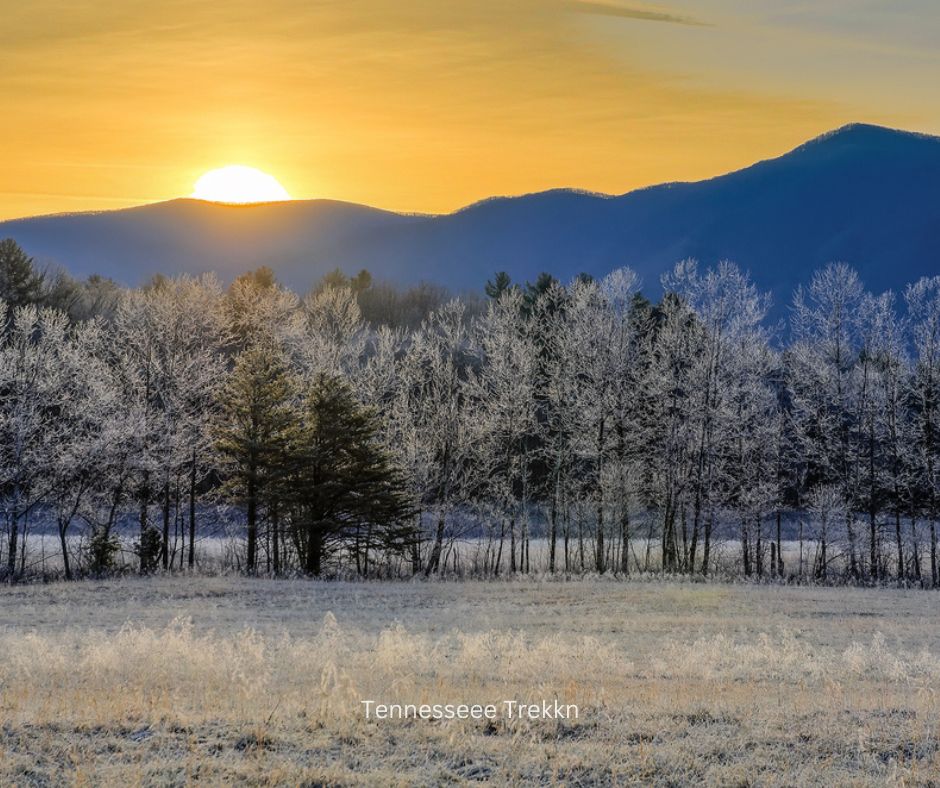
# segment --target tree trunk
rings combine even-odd
[[[147,536],[148,519],[149,492],[146,479],[140,493],[139,525],[140,531],[140,551],[139,570],[142,574],[148,570],[147,562],[148,558],[145,540]]]
[[[578,540],[579,564],[580,572],[585,572],[585,554],[584,543],[583,524],[583,520],[579,512],[578,523]]]
[[[170,491],[168,480],[164,488],[163,505],[162,509],[163,527],[163,535],[161,547],[161,561],[164,570],[169,570],[169,547],[170,525]]]
[[[272,524],[271,522],[273,543],[272,547],[273,557],[273,569],[275,576],[279,575],[281,571],[281,565],[280,561],[281,555],[280,539],[279,516],[277,504],[272,504]]]
[[[671,500],[667,502],[664,515],[663,540],[663,548],[662,567],[664,572],[673,572],[677,569],[678,555],[678,544],[675,521],[678,513],[676,509],[676,502]]]
[[[798,574],[801,580],[803,576],[804,558],[804,540],[803,536],[804,524],[801,518],[799,522],[799,558]]]
[[[247,550],[246,571],[250,574],[254,574],[256,563],[257,539],[257,511],[256,484],[253,479],[248,482],[247,497]]]
[[[762,520],[759,515],[756,519],[756,573],[759,578],[763,578],[763,557]]]
[[[932,519],[930,525],[930,538],[931,542],[930,549],[932,587],[936,588],[938,584],[938,566],[936,521]]]
[[[899,507],[895,506],[895,526],[897,545],[897,578],[899,582],[903,580],[905,573],[903,547],[903,541],[901,525],[901,517]]]
[[[702,568],[702,575],[707,577],[710,557],[711,542],[711,538],[713,526],[714,515],[710,508],[705,524],[703,545]]]
[[[372,524],[367,525],[365,543],[363,551],[363,576],[368,577],[369,571],[369,556],[370,546],[372,542]]]
[[[827,524],[825,520],[823,520],[822,532],[821,534],[820,549],[821,553],[820,558],[820,563],[817,569],[816,575],[824,581],[827,579],[828,569],[827,546]]]
[[[63,518],[59,518],[59,535],[62,554],[63,565],[64,573],[66,580],[73,580],[72,575],[67,545],[66,533],[68,525]]]
[[[549,570],[551,574],[555,574],[556,561],[557,525],[557,498],[553,496],[550,515],[549,542]]]
[[[776,536],[777,558],[777,575],[782,577],[784,574],[784,564],[782,552],[781,529],[781,514],[778,509],[776,516]]]
[[[629,576],[629,559],[630,527],[628,501],[624,500],[621,511],[621,571],[625,576]]]
[[[417,538],[412,544],[411,551],[412,574],[417,575],[421,570],[421,540]],[[419,535],[422,531],[422,514],[419,510],[415,515],[416,519],[416,524],[415,533]]]
[[[604,528],[604,496],[602,483],[604,462],[604,450],[606,423],[605,419],[601,417],[596,441],[597,457],[596,478],[597,482],[596,523],[596,541],[595,568],[599,574],[604,574],[606,567],[605,561]]]
[[[501,563],[504,546],[505,536],[505,521],[500,518],[500,529],[499,544],[494,566],[494,576],[498,577],[501,570]]]
[[[12,509],[9,537],[7,563],[8,570],[11,577],[15,574],[16,558],[18,546],[20,505],[21,489],[18,481],[13,484]]]
[[[25,575],[26,567],[26,561],[29,530],[29,519],[28,514],[24,517],[22,535],[20,543],[20,575]]]
[[[876,454],[874,429],[870,426],[869,431],[869,511],[870,541],[869,570],[871,578],[877,581],[879,574],[879,566],[877,544],[877,514],[876,510],[877,506],[875,490],[876,486],[876,479],[875,458]]]
[[[566,575],[570,570],[570,515],[566,511],[565,520],[565,524],[563,536],[564,564]]]
[[[15,574],[15,566],[18,543],[18,513],[15,502],[11,522],[8,546],[7,566],[11,577]]]
[[[431,554],[425,572],[425,576],[428,576],[439,569],[441,554],[443,547],[443,540],[445,532],[445,518],[442,513],[439,517],[435,534],[435,539]]]
[[[701,516],[700,505],[697,501],[694,511],[690,545],[688,551],[688,562],[687,571],[691,573],[695,572],[695,562],[699,537]]]
[[[914,572],[914,577],[918,582],[922,582],[922,576],[919,543],[919,538],[916,529],[916,515],[912,514],[911,519],[912,556]]]
[[[311,523],[307,527],[307,547],[305,559],[305,572],[309,575],[318,577],[321,573],[321,568],[323,544],[321,532],[315,524]]]
[[[680,571],[687,572],[689,565],[689,547],[687,517],[687,508],[685,503],[682,504],[680,519],[681,525],[682,547],[682,552],[680,564]]]
[[[524,531],[524,540],[523,545],[525,553],[525,565],[524,570],[525,574],[530,574],[530,537],[528,524],[528,520],[526,520],[523,527]]]
[[[356,565],[356,570],[357,576],[361,577],[363,574],[361,551],[361,542],[360,527],[356,527],[356,534],[354,542],[354,553]]]
[[[196,522],[196,489],[197,483],[196,454],[194,449],[192,458],[190,474],[189,503],[189,533],[188,556],[188,567],[193,570],[195,563],[195,544]]]
[[[856,549],[856,536],[852,520],[851,511],[846,518],[846,527],[849,544],[850,572],[853,578],[857,580],[859,575],[857,562]]]
[[[741,529],[741,541],[743,564],[745,577],[750,577],[752,572],[748,531],[746,518],[742,518]]]

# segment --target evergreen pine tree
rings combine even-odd
[[[346,546],[354,555],[359,573],[367,574],[372,550],[405,550],[416,537],[412,520],[414,511],[402,472],[394,466],[388,454],[377,442],[379,427],[373,411],[358,404],[348,386],[338,378],[320,374],[307,391],[303,412],[304,420],[290,452],[291,469],[283,480],[286,500],[291,510],[295,542],[301,555],[304,570],[311,575],[320,575],[324,557],[339,545]]]
[[[503,271],[499,271],[495,275],[493,279],[486,282],[484,289],[487,296],[492,299],[497,300],[506,292],[512,288],[511,278],[507,272]]]
[[[273,348],[253,346],[239,354],[233,372],[221,395],[221,418],[217,430],[216,448],[222,460],[227,477],[223,490],[230,499],[245,504],[247,520],[247,571],[253,572],[256,568],[259,507],[269,493],[273,495],[286,448],[297,425],[297,414],[294,403],[296,388],[283,357]]]
[[[0,299],[13,308],[41,301],[44,277],[36,270],[34,262],[12,238],[0,240]]]

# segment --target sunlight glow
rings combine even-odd
[[[209,171],[199,178],[195,185],[191,197],[202,200],[224,203],[236,203],[240,204],[291,200],[290,196],[281,184],[272,176],[254,168],[238,165],[232,165]]]

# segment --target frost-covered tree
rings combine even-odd
[[[40,298],[61,308],[3,307],[0,323],[0,505],[6,532],[0,551],[5,574],[28,567],[25,535],[29,528],[57,526],[65,576],[108,571],[119,564],[128,526],[135,528],[141,570],[195,566],[198,522],[215,512],[237,523],[246,548],[232,554],[247,571],[295,569],[324,572],[349,564],[363,574],[401,572],[407,559],[414,574],[472,565],[478,572],[531,571],[529,544],[545,528],[548,571],[654,571],[657,540],[664,572],[707,573],[732,557],[742,574],[774,577],[784,575],[781,551],[784,509],[791,509],[815,531],[815,578],[927,579],[917,528],[929,524],[930,582],[939,583],[936,539],[940,453],[940,278],[927,278],[907,288],[903,311],[890,294],[869,295],[854,271],[838,263],[822,269],[794,299],[790,334],[767,327],[767,297],[731,262],[704,269],[685,260],[663,278],[665,294],[657,305],[645,300],[628,268],[598,280],[583,275],[565,287],[545,274],[533,284],[515,285],[504,275],[493,281],[483,310],[473,300],[429,301],[397,330],[362,320],[363,296],[381,289],[363,277],[330,276],[302,300],[262,268],[238,278],[225,290],[211,277],[156,278],[130,291],[103,280],[50,279]],[[373,459],[344,477],[329,457]],[[342,506],[329,516],[321,503],[334,494]],[[716,541],[741,541],[731,552],[715,549]],[[358,449],[342,443],[362,427]]]
[[[57,419],[60,428],[55,451],[50,456],[47,471],[51,491],[47,503],[54,516],[60,544],[65,579],[74,577],[68,537],[77,518],[90,519],[89,510],[96,494],[105,489],[115,448],[112,417],[116,409],[115,398],[116,394],[103,351],[106,335],[100,323],[90,322],[74,328],[60,350],[62,372]],[[99,547],[109,543],[105,541],[97,543]]]
[[[914,373],[911,386],[913,411],[913,466],[918,494],[912,505],[912,519],[920,512],[928,519],[930,528],[930,553],[931,583],[935,588],[938,583],[937,529],[938,505],[940,498],[940,277],[923,278],[906,289],[905,298],[910,318],[914,350]]]
[[[730,344],[730,351],[724,373],[720,438],[722,458],[717,476],[723,491],[725,505],[735,512],[741,524],[742,563],[744,574],[763,576],[766,567],[765,558],[766,543],[764,529],[765,518],[780,506],[779,465],[782,419],[774,382],[778,361],[759,332],[741,331]],[[771,542],[772,565],[776,566],[778,542]]]
[[[179,510],[185,488],[189,498],[189,560],[193,564],[196,523],[196,487],[207,466],[207,452],[210,442],[208,425],[213,411],[214,392],[222,378],[224,368],[221,349],[229,337],[220,308],[222,295],[218,282],[209,276],[198,279],[184,277],[177,279],[158,278],[141,290],[126,293],[118,307],[112,322],[115,337],[110,360],[123,395],[121,402],[135,428],[128,438],[135,446],[129,459],[135,469],[139,513],[141,570],[149,568],[160,559],[165,569],[169,562],[169,532],[173,502]],[[162,530],[150,520],[150,508],[156,504],[161,512]]]
[[[542,469],[541,492],[548,509],[549,570],[553,574],[557,567],[557,542],[559,535],[559,524],[564,520],[565,545],[564,556],[564,569],[568,569],[569,554],[567,547],[568,525],[564,513],[571,484],[570,473],[573,463],[571,401],[572,379],[569,367],[572,360],[570,354],[558,353],[566,344],[565,308],[568,298],[568,291],[557,282],[546,282],[542,292],[533,300],[530,310],[538,356],[536,390],[536,397],[538,405],[539,458]]]
[[[742,429],[737,411],[756,404],[740,399],[745,392],[769,397],[766,361],[763,350],[768,344],[763,324],[769,307],[769,296],[760,293],[747,276],[734,264],[726,261],[702,273],[694,260],[678,263],[671,273],[664,277],[664,289],[677,295],[694,313],[701,330],[698,352],[692,355],[689,372],[691,405],[689,413],[693,435],[691,449],[692,476],[690,484],[691,511],[691,533],[688,554],[689,569],[694,572],[700,535],[703,543],[702,571],[707,574],[716,508],[722,503],[720,496],[721,483],[718,459],[723,445],[736,440]],[[738,392],[738,401],[734,400],[732,391]],[[766,400],[760,407],[767,408]]]
[[[270,268],[263,267],[237,277],[227,290],[220,306],[224,326],[233,346],[237,350],[252,344],[271,344],[283,346],[287,339],[294,336],[298,328],[297,315],[300,301],[296,294],[280,286]]]
[[[854,521],[854,508],[859,500],[861,480],[860,449],[860,413],[864,411],[868,394],[863,376],[858,375],[860,348],[857,317],[865,299],[864,288],[855,271],[844,264],[833,264],[815,274],[807,291],[798,290],[794,300],[792,326],[794,341],[788,352],[788,386],[791,405],[791,416],[800,450],[808,466],[807,479],[810,484],[836,484],[843,490],[850,573],[859,576],[857,537]]]
[[[468,375],[467,394],[480,418],[468,425],[474,448],[473,462],[477,483],[475,493],[492,499],[500,513],[499,551],[493,568],[499,573],[505,528],[509,534],[509,572],[528,568],[528,522],[532,483],[531,468],[537,425],[536,401],[537,357],[531,322],[525,316],[523,294],[516,289],[505,289],[490,302],[486,313],[475,322],[472,343],[478,370]],[[517,537],[520,538],[518,560],[516,551]]]
[[[546,366],[548,377],[546,404],[550,415],[545,422],[549,433],[547,442],[556,474],[569,465],[580,481],[574,495],[592,502],[594,538],[593,567],[601,573],[609,566],[611,517],[616,511],[621,553],[620,568],[624,568],[629,539],[629,512],[632,481],[633,442],[637,434],[634,401],[636,391],[633,364],[637,349],[635,338],[636,326],[631,311],[638,278],[630,269],[617,269],[602,281],[576,280],[562,298],[550,291],[545,297],[555,302],[547,312],[550,317],[550,358]]]
[[[406,445],[407,469],[418,492],[419,507],[433,519],[430,551],[424,570],[427,575],[441,570],[441,559],[448,531],[459,506],[468,500],[470,489],[468,459],[472,449],[469,439],[469,426],[472,420],[466,390],[466,367],[468,360],[468,341],[463,304],[452,301],[432,314],[413,335],[401,364],[401,385],[395,409],[399,423],[399,430]]]
[[[655,311],[655,328],[651,360],[645,382],[650,397],[651,407],[644,417],[650,436],[646,472],[646,499],[659,517],[662,570],[672,572],[683,569],[683,542],[679,540],[686,527],[688,493],[694,474],[694,430],[692,424],[692,377],[694,361],[702,351],[702,331],[692,308],[676,294],[668,293]]]
[[[225,365],[221,350],[228,340],[220,309],[222,294],[221,288],[216,278],[204,276],[199,278],[184,277],[165,281],[146,293],[146,309],[160,329],[155,347],[158,357],[160,402],[165,428],[166,449],[161,470],[163,488],[161,492],[162,528],[161,557],[165,569],[170,563],[170,510],[172,501],[177,511],[185,507],[188,515],[188,540],[184,534],[180,550],[180,566],[185,554],[190,568],[195,564],[196,517],[198,486],[212,469],[211,446],[211,427],[218,388],[224,378]]]
[[[893,518],[897,577],[903,578],[905,571],[902,525],[902,514],[907,505],[911,483],[911,465],[908,457],[909,447],[913,442],[912,423],[908,413],[908,388],[910,376],[908,321],[897,313],[894,296],[891,292],[869,299],[863,312],[866,328],[866,338],[863,349],[868,385],[874,389],[867,399],[870,404],[866,414],[862,453],[866,463],[867,493],[865,497],[869,516],[870,540],[869,566],[873,578],[881,576],[885,557],[879,547],[878,515],[887,508]]]
[[[355,292],[348,286],[327,286],[306,296],[301,303],[296,319],[295,329],[289,340],[289,346],[301,365],[307,378],[313,381],[323,375],[340,376],[355,383],[358,389],[368,337]]]
[[[67,317],[62,313],[29,305],[19,307],[10,312],[4,302],[0,301],[0,319],[9,329],[0,336],[0,507],[7,533],[6,572],[13,575],[25,550],[24,530],[33,511],[52,494],[55,480],[50,472],[53,460],[68,433],[67,420],[62,416],[67,403],[65,380],[71,371],[69,346],[72,342]]]

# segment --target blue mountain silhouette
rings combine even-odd
[[[0,223],[0,237],[13,237],[41,261],[59,263],[77,277],[97,272],[128,284],[138,284],[153,275],[216,270],[225,280],[258,265],[270,265],[284,282],[302,291],[334,267],[351,273],[367,267],[377,279],[405,285],[424,280],[443,284],[455,290],[478,289],[497,270],[506,270],[515,281],[531,280],[545,270],[566,281],[581,271],[597,276],[624,264],[636,269],[651,297],[659,293],[659,276],[677,260],[695,256],[704,266],[728,258],[751,272],[758,284],[774,293],[777,310],[789,302],[795,284],[806,282],[814,269],[836,259],[855,266],[871,290],[897,289],[923,275],[940,273],[940,138],[855,123],[823,135],[778,158],[702,182],[665,184],[614,196],[566,190],[490,199],[445,215],[408,215],[338,201],[317,200],[244,206],[221,205],[185,199],[116,211],[45,216]]]

